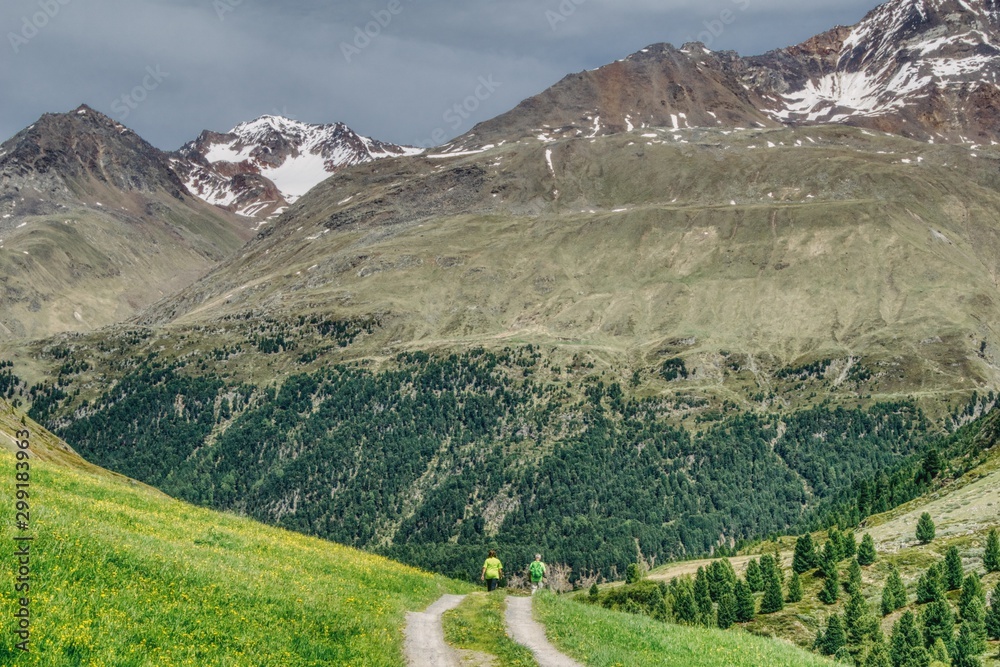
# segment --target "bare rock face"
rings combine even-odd
[[[712,52],[700,44],[688,44],[679,49],[666,44],[652,45],[622,60],[596,70],[573,74],[504,115],[483,123],[444,148],[447,153],[467,150],[517,136],[536,136],[549,139],[596,136],[642,127],[756,127],[846,124],[875,129],[925,141],[985,144],[1000,139],[1000,4],[997,0],[891,0],[872,11],[854,27],[838,26],[803,43],[749,58],[730,52]]]
[[[265,218],[278,214],[317,184],[343,168],[382,158],[416,154],[418,149],[397,146],[358,135],[344,124],[312,125],[277,116],[264,116],[253,121],[241,124],[226,134],[206,131],[196,140],[185,145],[173,157],[173,166],[191,192],[208,202],[246,217]]]

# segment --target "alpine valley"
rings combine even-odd
[[[798,45],[754,57],[659,43],[597,70],[574,74],[446,145],[423,152],[358,136],[342,125],[316,126],[268,116],[164,153],[88,107],[44,118],[0,147],[0,269],[4,277],[0,390],[88,460],[181,499],[354,546],[463,579],[476,576],[484,549],[495,545],[516,563],[543,549],[548,560],[609,576],[637,560],[729,553],[768,535],[856,522],[910,500],[924,490],[893,477],[995,406],[1000,367],[1000,5],[995,0],[890,0],[852,27],[839,27]],[[862,505],[842,502],[860,487],[869,495]]]

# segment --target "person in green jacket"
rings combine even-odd
[[[500,560],[496,556],[496,550],[490,550],[487,558],[483,565],[481,576],[481,580],[485,580],[487,585],[488,591],[494,591],[497,587],[503,575],[503,566]]]
[[[541,554],[536,554],[535,559],[529,566],[529,573],[531,584],[531,594],[534,595],[537,590],[541,588],[543,579],[546,573],[546,566],[542,560]]]

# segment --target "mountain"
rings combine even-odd
[[[170,158],[124,126],[84,105],[67,114],[47,114],[0,146],[0,338],[39,337],[62,331],[89,331],[131,317],[147,305],[190,283],[242,245],[252,232],[238,219],[191,196],[171,167]]]
[[[343,168],[382,158],[418,154],[420,149],[398,146],[358,135],[344,124],[313,125],[277,116],[263,116],[253,121],[242,123],[227,133],[203,132],[198,139],[185,145],[172,158],[173,167],[190,191],[207,202],[246,217],[265,218],[276,216],[317,184]]]
[[[872,11],[854,27],[838,27],[798,45],[749,58],[731,52],[712,52],[697,42],[678,49],[668,44],[655,44],[608,66],[568,76],[552,88],[521,103],[516,109],[482,124],[448,146],[448,151],[464,151],[516,137],[590,137],[637,128],[746,127],[805,126],[841,123],[893,133],[923,141],[989,144],[1000,139],[1000,6],[993,0],[891,0]]]

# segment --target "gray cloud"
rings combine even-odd
[[[450,138],[510,108],[571,72],[597,67],[657,42],[681,43],[711,36],[713,49],[734,49],[748,55],[798,42],[838,24],[853,24],[875,5],[875,0],[817,0],[806,7],[791,0],[500,0],[366,0],[359,2],[224,0],[6,0],[0,8],[0,89],[0,136],[9,137],[45,112],[69,110],[83,101],[124,122],[160,148],[174,149],[204,129],[222,130],[265,113],[279,113],[310,122],[344,121],[359,132],[399,143],[426,143],[437,129]],[[482,76],[497,83],[466,119],[447,111],[475,94]],[[735,17],[720,32],[718,19],[727,10]],[[357,37],[365,28],[376,37]]]

